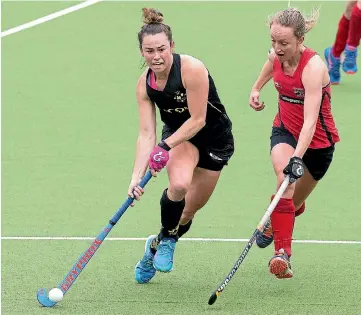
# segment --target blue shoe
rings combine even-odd
[[[154,276],[156,272],[156,270],[153,265],[154,256],[150,249],[151,247],[152,241],[157,237],[154,235],[150,235],[146,241],[145,246],[145,252],[143,257],[137,264],[135,268],[135,279],[138,283],[143,284],[148,283]]]
[[[155,269],[161,272],[169,272],[172,270],[173,266],[173,260],[174,252],[176,244],[176,240],[173,238],[163,238],[160,242],[157,248],[157,251],[155,255],[153,265]]]
[[[354,74],[358,71],[356,62],[357,52],[357,48],[352,49],[348,46],[346,46],[344,53],[345,54],[345,58],[342,64],[342,68],[345,73],[350,74]]]
[[[259,234],[256,239],[256,243],[259,248],[265,248],[270,245],[273,241],[273,232],[272,228],[271,223],[272,222],[268,221],[265,226],[263,231],[262,234]]]
[[[340,83],[340,67],[341,63],[340,58],[337,58],[332,55],[332,47],[330,47],[325,49],[324,54],[327,66],[331,84],[335,85]]]

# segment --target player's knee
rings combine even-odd
[[[347,7],[351,7],[356,4],[356,3],[360,1],[361,0],[348,0],[346,4]]]
[[[180,198],[185,196],[189,188],[190,184],[190,182],[184,179],[175,179],[177,180],[172,180],[168,189],[168,192],[170,195],[177,196],[177,198]]]
[[[284,180],[285,176],[283,173],[283,171],[279,171],[278,173],[277,171],[277,186],[280,186]]]
[[[284,192],[283,196],[287,198],[292,198],[294,194],[295,189],[295,185],[293,183],[292,185],[288,185],[285,192]],[[283,171],[277,174],[277,190],[281,186],[283,182],[285,177],[284,176]]]
[[[352,10],[353,6],[357,4],[357,6],[359,2],[361,2],[361,1],[352,1],[348,1],[345,9],[344,16],[349,20],[351,17]]]

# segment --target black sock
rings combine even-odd
[[[162,196],[160,201],[161,209],[161,221],[162,227],[160,233],[158,236],[159,241],[165,237],[171,237],[178,241],[178,235],[179,221],[181,217],[183,210],[185,206],[185,198],[180,201],[173,201],[168,198],[167,193],[167,189],[165,189]]]
[[[192,220],[189,221],[189,222],[184,225],[179,225],[178,233],[178,237],[180,237],[187,233],[189,230],[192,224]]]

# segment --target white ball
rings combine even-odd
[[[50,300],[53,302],[60,302],[63,298],[63,292],[58,288],[54,288],[50,290],[48,295]]]

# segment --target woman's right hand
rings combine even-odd
[[[139,186],[140,180],[141,179],[132,179],[129,186],[128,191],[128,196],[135,199],[135,200],[139,201],[141,196],[144,194],[144,189]],[[130,206],[134,207],[134,200]]]
[[[252,90],[250,96],[249,100],[249,104],[255,111],[259,111],[263,110],[265,106],[263,101],[261,104],[259,98],[260,94],[258,90]]]

